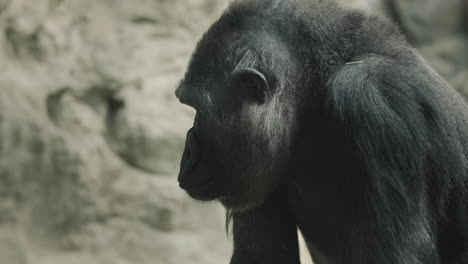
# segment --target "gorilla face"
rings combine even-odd
[[[176,95],[181,102],[192,107],[197,111],[193,127],[188,131],[178,179],[180,186],[192,197],[199,200],[210,200],[219,199],[228,209],[239,210],[250,208],[261,203],[264,199],[279,183],[286,168],[292,130],[293,109],[282,103],[281,84],[277,82],[276,72],[257,63],[254,49],[229,50],[213,47],[214,43],[205,43],[195,51],[184,79],[176,91]],[[215,61],[217,57],[227,58],[222,61]],[[212,50],[220,52],[213,55]]]

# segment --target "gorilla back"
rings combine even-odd
[[[461,97],[434,71],[408,43],[393,24],[355,10],[344,9],[327,0],[239,0],[234,2],[211,27],[199,42],[176,94],[180,101],[196,109],[195,123],[188,134],[179,177],[180,186],[193,198],[201,200],[219,200],[228,210],[228,219],[233,221],[234,249],[231,263],[299,263],[297,228],[302,231],[315,263],[336,264],[406,263],[411,264],[436,263],[449,264],[468,263],[468,107]]]

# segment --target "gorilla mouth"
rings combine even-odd
[[[192,127],[187,133],[186,143],[184,152],[182,158],[180,167],[179,178],[178,176],[179,185],[181,188],[186,190],[191,189],[197,189],[203,185],[211,180],[208,174],[196,175],[193,173],[198,164],[201,159],[201,148],[197,137],[195,132]]]

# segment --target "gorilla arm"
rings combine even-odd
[[[344,217],[349,222],[341,235],[340,257],[343,263],[401,263],[416,264],[439,263],[431,221],[432,205],[428,195],[431,184],[428,175],[428,164],[432,159],[431,155],[438,152],[431,148],[437,145],[430,141],[443,137],[439,129],[443,113],[437,106],[437,92],[448,89],[423,62],[418,60],[405,64],[384,56],[373,54],[354,59],[362,63],[343,65],[329,80],[323,109],[325,126],[330,132],[330,153],[335,153],[333,158],[340,165],[341,189],[344,198]],[[446,143],[448,149],[453,147]]]

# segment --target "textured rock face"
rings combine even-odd
[[[13,0],[0,2],[0,197],[0,263],[217,263],[228,256],[229,244],[225,237],[223,213],[219,206],[198,204],[189,200],[178,187],[175,178],[186,129],[190,126],[193,113],[175,101],[173,91],[198,37],[225,5],[218,1],[92,1],[43,1]]]
[[[0,0],[0,264],[138,263],[170,264],[175,263],[211,264],[226,263],[230,253],[230,244],[224,233],[224,212],[218,205],[194,203],[179,189],[175,178],[187,128],[191,126],[193,111],[179,104],[172,94],[198,38],[206,28],[220,13],[227,1],[211,0],[45,0],[41,1],[19,0]],[[438,1],[342,0],[346,5],[363,8],[385,15],[399,23],[402,29],[440,73],[463,94],[468,96],[468,65],[466,23],[467,2],[463,0]]]
[[[364,1],[354,0],[339,0],[356,6],[361,3],[361,7],[365,6],[370,12],[380,14],[397,23],[410,42],[420,49],[421,53],[436,70],[461,94],[468,98],[468,0],[449,0],[445,1],[431,0],[368,0]],[[368,2],[368,6],[362,5],[362,2]]]

